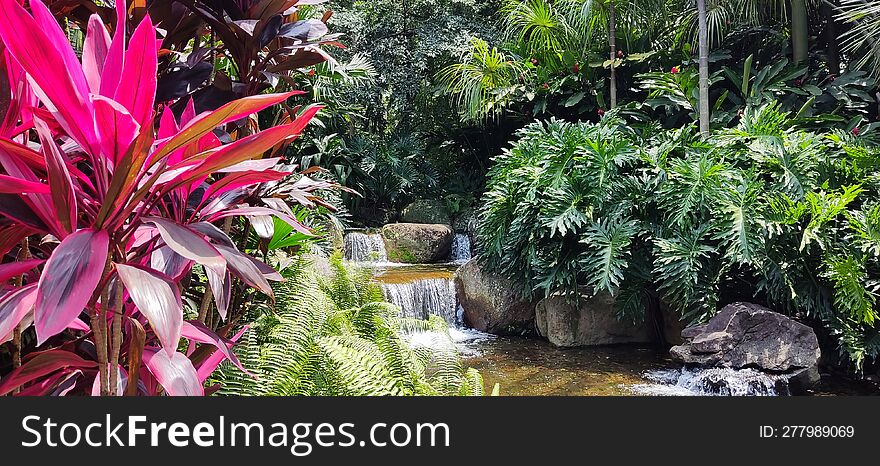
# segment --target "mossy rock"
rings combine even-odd
[[[454,233],[450,225],[440,224],[396,223],[383,226],[381,233],[385,243],[388,259],[395,262],[410,263],[422,263],[443,262],[448,260]]]

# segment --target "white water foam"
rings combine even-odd
[[[451,246],[450,257],[451,262],[456,263],[463,263],[471,259],[471,245],[469,235],[462,233],[456,233]]]
[[[701,369],[682,368],[655,370],[646,372],[642,375],[653,383],[639,384],[629,387],[634,392],[642,395],[665,396],[776,396],[778,383],[785,383],[784,377],[771,375],[752,369],[709,368]]]

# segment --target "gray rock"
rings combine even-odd
[[[541,300],[536,307],[536,324],[539,334],[547,338],[550,343],[562,347],[590,346],[627,343],[647,343],[651,341],[650,335],[644,323],[636,325],[630,322],[618,320],[613,309],[614,299],[606,293],[593,297],[581,296],[576,303],[561,296],[552,296]]]
[[[672,358],[686,364],[704,367],[755,368],[766,372],[792,374],[792,380],[803,386],[807,386],[818,381],[817,363],[820,355],[817,337],[811,328],[759,305],[748,303],[734,303],[726,306],[705,324],[689,327],[682,331],[682,336],[685,341],[682,345],[674,346],[670,351]]]
[[[448,259],[450,252],[450,248],[454,235],[452,228],[448,225],[438,224],[403,223],[394,223],[383,226],[381,233],[385,243],[388,260],[405,263],[427,263],[444,261]]]
[[[524,298],[508,279],[484,272],[473,258],[467,262],[456,271],[454,278],[457,298],[463,309],[465,323],[474,329],[495,334],[527,334],[534,333],[535,301]]]
[[[440,200],[434,200],[420,199],[406,206],[401,212],[400,217],[400,222],[411,223],[440,224],[450,224],[451,215],[444,201]]]
[[[476,212],[473,207],[467,207],[457,215],[456,215],[452,225],[454,230],[459,233],[467,233],[469,236],[474,237],[476,233],[477,221]]]

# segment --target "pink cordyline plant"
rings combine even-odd
[[[0,129],[0,257],[15,256],[0,265],[0,343],[9,341],[33,324],[38,348],[24,357],[19,366],[0,380],[0,395],[125,394],[204,395],[204,381],[224,359],[241,366],[231,349],[241,333],[227,340],[198,321],[184,321],[180,282],[198,263],[204,270],[220,314],[225,318],[232,276],[271,296],[269,281],[282,278],[268,266],[240,251],[226,233],[212,222],[232,216],[277,216],[301,232],[310,232],[283,208],[242,204],[260,183],[280,180],[291,173],[273,169],[278,161],[263,155],[297,136],[320,108],[308,107],[288,124],[273,127],[223,146],[213,132],[215,128],[284,101],[295,92],[254,96],[234,101],[214,111],[196,114],[190,102],[178,120],[166,106],[154,126],[158,36],[149,16],[144,17],[127,41],[125,1],[116,2],[118,21],[112,38],[97,14],[89,22],[80,61],[48,8],[39,0],[29,1],[30,13],[15,0],[0,0],[0,40],[13,97]]]

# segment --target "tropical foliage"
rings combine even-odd
[[[536,293],[564,292],[575,297],[586,286],[591,292],[614,294],[620,318],[641,319],[651,299],[658,299],[690,321],[700,321],[713,315],[719,304],[741,299],[760,300],[776,308],[823,324],[837,337],[841,351],[858,367],[866,357],[876,357],[878,265],[876,228],[880,150],[876,131],[813,131],[800,128],[798,120],[774,102],[747,109],[737,126],[712,133],[709,138],[698,137],[692,126],[665,131],[652,124],[632,124],[615,112],[596,124],[554,121],[532,124],[521,130],[513,147],[495,159],[485,194],[477,243],[486,265]]]
[[[181,292],[198,265],[221,318],[233,317],[229,311],[234,278],[271,296],[269,281],[281,278],[274,270],[243,252],[214,222],[237,217],[275,216],[307,235],[311,233],[280,202],[256,203],[265,189],[259,183],[280,181],[292,172],[274,169],[280,159],[263,156],[300,134],[319,107],[306,109],[292,121],[223,145],[213,130],[290,98],[294,93],[268,94],[235,100],[211,112],[196,113],[192,98],[183,103],[179,117],[165,104],[156,112],[158,46],[156,28],[146,14],[128,38],[125,2],[117,4],[118,21],[112,38],[97,14],[90,18],[80,61],[48,8],[38,0],[30,2],[30,13],[13,0],[3,2],[0,29],[12,95],[0,138],[0,164],[3,168],[2,251],[20,260],[2,264],[4,282],[14,281],[2,297],[2,341],[14,340],[14,365],[18,367],[1,380],[0,392],[27,394],[73,393],[203,395],[202,383],[224,357],[239,363],[229,350],[235,339],[226,339],[205,324],[205,318],[186,321]],[[315,187],[306,177],[280,191],[307,204]],[[35,331],[35,349],[22,357],[22,333],[32,325]]]
[[[303,263],[284,272],[288,280],[274,286],[277,303],[274,309],[265,309],[235,351],[241,361],[256,377],[244,372],[233,364],[222,364],[215,380],[222,385],[221,394],[238,395],[288,395],[354,396],[371,395],[483,395],[483,379],[477,371],[463,368],[457,349],[448,335],[445,321],[437,315],[426,321],[402,318],[398,308],[384,301],[370,271],[344,267],[338,254],[331,259],[332,269],[330,276],[318,276]]]

